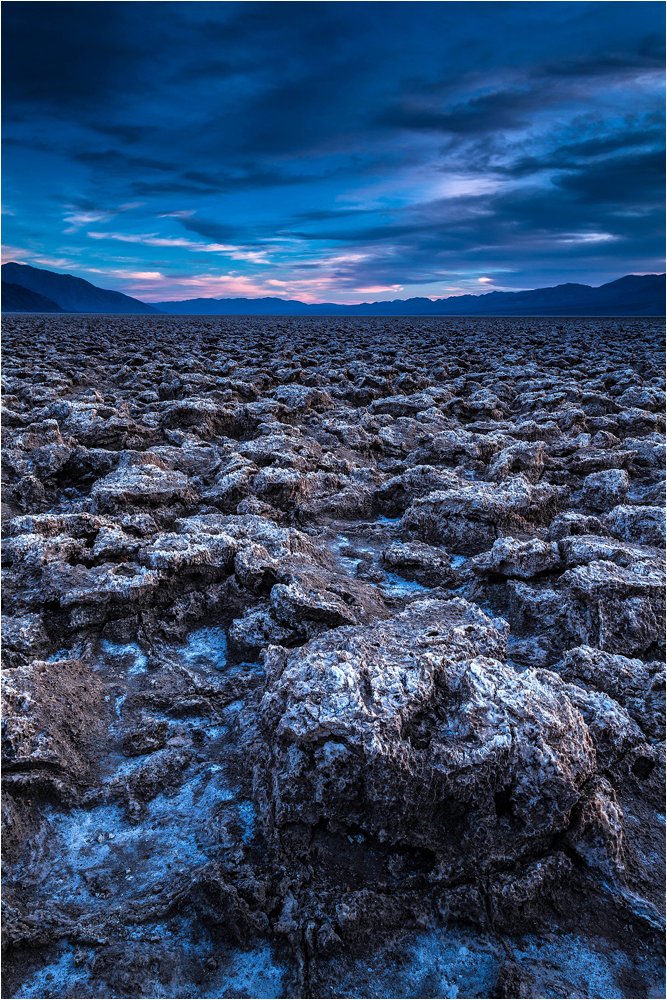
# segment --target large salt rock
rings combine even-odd
[[[627,435],[639,435],[651,433],[659,429],[664,429],[664,422],[661,428],[660,421],[656,414],[638,407],[633,406],[622,411],[618,414],[617,419],[620,429]]]
[[[236,549],[236,541],[223,533],[214,536],[204,533],[182,533],[169,532],[158,534],[151,543],[142,548],[137,559],[140,564],[154,570],[171,570],[175,572],[196,571],[208,566],[224,571],[230,568]]]
[[[536,538],[526,541],[521,541],[511,538],[502,538],[495,541],[491,550],[475,558],[472,564],[473,571],[481,575],[495,573],[510,577],[529,579],[541,573],[562,568],[561,558],[558,546],[555,542],[546,542]]]
[[[664,573],[664,557],[661,552],[635,544],[606,537],[579,535],[561,539],[558,543],[565,567],[569,568],[586,565],[599,560],[612,562],[621,567],[628,568],[641,575],[647,576]]]
[[[434,435],[421,443],[420,447],[408,458],[408,464],[413,465],[426,464],[436,466],[453,464],[459,466],[472,462],[488,463],[499,451],[516,443],[514,439],[503,433],[495,430],[491,433],[473,433],[458,426],[447,429],[438,429]]]
[[[629,465],[634,455],[633,451],[617,449],[597,449],[589,447],[581,447],[567,461],[568,470],[577,475],[583,475],[613,469],[622,469]]]
[[[528,584],[511,578],[508,582],[509,598],[509,617],[513,635],[530,635],[535,632],[549,635],[551,639],[558,640],[560,634],[567,635],[567,605],[563,594],[544,583]]]
[[[568,625],[571,636],[581,644],[594,646],[606,651],[629,656],[646,651],[655,643],[664,644],[665,588],[664,574],[657,569],[640,563],[636,572],[606,560],[600,560],[568,570],[561,578],[560,585],[566,596]]]
[[[286,571],[281,574],[283,581],[272,586],[270,598],[273,616],[284,626],[300,631],[307,627],[308,622],[327,623],[330,627],[349,624],[364,623],[387,617],[388,613],[381,597],[376,588],[360,580],[355,580],[345,575],[319,570],[316,566],[306,570]]]
[[[273,392],[274,397],[277,401],[294,410],[304,410],[311,407],[325,409],[333,405],[332,400],[328,393],[316,388],[293,384],[278,385]]]
[[[521,472],[528,479],[533,482],[537,482],[541,476],[544,468],[545,444],[542,440],[532,443],[518,442],[500,451],[495,457],[489,467],[488,473],[490,480],[502,480],[512,473]]]
[[[305,437],[293,428],[279,424],[275,432],[263,434],[252,440],[242,443],[239,447],[239,452],[258,466],[274,466],[295,469],[301,472],[316,469],[323,450],[317,441]]]
[[[623,469],[614,468],[599,472],[595,472],[585,477],[583,484],[583,499],[592,508],[598,510],[607,510],[623,502],[628,492],[629,484],[628,473]]]
[[[451,559],[444,549],[417,542],[400,543],[396,541],[387,547],[382,555],[383,564],[392,571],[408,580],[413,580],[423,585],[432,587],[444,584],[452,584],[456,576],[451,564]]]
[[[163,470],[152,465],[119,468],[94,484],[91,493],[94,512],[114,512],[130,507],[160,507],[180,502],[188,504],[194,501],[196,495],[189,483],[187,476],[182,473],[170,470]]]
[[[2,645],[2,659],[3,667],[16,667],[36,658],[40,653],[45,654],[49,646],[49,639],[45,629],[42,617],[34,612],[18,616],[11,616],[3,614],[1,623]]]
[[[566,511],[557,516],[547,530],[545,537],[546,541],[556,541],[572,535],[588,535],[603,534],[602,524],[596,517],[584,515],[576,511]]]
[[[62,436],[58,421],[51,419],[47,419],[32,424],[20,433],[11,432],[5,428],[3,432],[4,439],[3,462],[6,468],[11,468],[20,476],[36,475],[40,480],[45,480],[59,473],[71,459],[76,442],[71,438]]]
[[[285,851],[307,849],[314,827],[323,822],[335,831],[359,828],[386,841],[436,851],[441,878],[453,878],[502,866],[526,853],[547,847],[554,835],[566,828],[584,782],[595,770],[595,753],[586,727],[555,674],[517,673],[503,663],[507,628],[503,619],[491,619],[477,607],[459,598],[449,601],[425,600],[392,619],[366,628],[339,628],[292,652],[274,646],[265,651],[266,691],[260,708],[266,743],[255,768],[255,799],[268,837]]]
[[[258,651],[270,645],[283,644],[288,645],[296,636],[295,631],[280,625],[267,608],[255,608],[248,610],[241,618],[235,619],[229,630],[229,640],[232,645],[243,654],[254,654]]]
[[[230,513],[236,510],[239,503],[252,492],[252,481],[258,470],[255,464],[242,456],[238,456],[238,460],[227,465],[223,472],[218,473],[212,486],[202,494],[202,502]]]
[[[18,533],[10,539],[6,549],[6,557],[11,566],[7,573],[7,582],[19,591],[23,605],[39,607],[46,601],[58,601],[63,608],[76,604],[91,604],[124,603],[147,595],[157,586],[161,578],[161,571],[149,569],[131,562],[87,564],[92,551],[87,547],[85,538],[75,537],[68,532],[79,534],[76,517],[52,518],[66,528],[62,534],[54,535],[31,532]],[[35,527],[42,528],[47,532],[52,525],[35,523]],[[88,518],[92,526],[96,519]],[[26,519],[37,523],[37,518]]]
[[[569,635],[582,645],[596,646],[609,652],[632,656],[649,649],[652,644],[664,642],[665,588],[664,560],[660,551],[623,541],[591,535],[572,535],[557,542],[567,572],[560,578],[559,585],[567,603]]]
[[[612,536],[620,539],[647,545],[665,547],[665,507],[649,506],[637,507],[625,505],[617,505],[605,516],[605,526]]]
[[[334,562],[329,549],[294,528],[278,526],[271,520],[254,514],[224,516],[212,514],[207,514],[180,519],[175,522],[175,529],[185,534],[206,533],[212,535],[223,534],[236,540],[240,549],[253,544],[264,546],[272,559],[283,560],[291,556],[302,556],[310,560],[333,567]]]
[[[218,470],[221,464],[221,458],[217,448],[207,443],[201,442],[196,446],[190,446],[176,447],[172,445],[164,445],[152,447],[151,454],[156,455],[167,467],[192,477],[199,476],[211,477]]]
[[[437,469],[429,465],[416,465],[400,475],[393,477],[384,483],[375,491],[374,498],[378,508],[390,514],[402,513],[412,503],[414,499],[431,493],[435,491],[455,488],[461,485],[461,480],[455,473],[449,470]]]
[[[617,654],[612,654],[586,646],[581,646],[567,651],[560,662],[554,669],[566,680],[585,688],[604,692],[625,708],[630,716],[641,728],[642,732],[653,739],[664,740],[665,732],[665,665],[659,661],[646,663],[636,658],[631,659]]]
[[[130,437],[150,438],[156,436],[154,431],[138,423],[130,417],[126,402],[118,409],[97,400],[90,402],[83,400],[59,400],[53,408],[53,414],[66,434],[70,435],[82,445],[89,447],[123,448]]]
[[[618,405],[622,407],[637,407],[646,411],[663,412],[665,407],[665,393],[650,385],[643,386],[629,386],[617,400]]]
[[[396,395],[373,401],[368,408],[371,413],[388,414],[395,418],[414,415],[433,406],[435,402],[433,396],[427,393],[421,392],[410,396]]]
[[[522,475],[506,479],[501,485],[475,482],[462,482],[415,500],[404,515],[401,524],[405,536],[444,546],[454,553],[473,554],[490,548],[501,530],[516,527],[525,529],[532,524],[549,523],[553,518],[565,492],[563,488],[547,485],[533,486]]]

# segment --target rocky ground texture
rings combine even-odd
[[[19,316],[4,321],[4,899],[5,997],[664,997],[660,969],[663,900],[665,400],[659,320],[404,319]]]

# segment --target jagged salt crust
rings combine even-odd
[[[342,319],[16,316],[4,319],[3,476],[4,931],[6,994],[18,997],[660,996],[664,806],[664,402],[657,320]]]

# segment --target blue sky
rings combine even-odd
[[[664,4],[655,2],[274,2],[270,3],[14,2],[3,8],[3,88],[4,110],[3,258],[67,272],[150,301],[208,296],[279,296],[310,301],[349,302],[538,287],[572,280],[597,285],[629,273],[662,272],[664,244]]]

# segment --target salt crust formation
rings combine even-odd
[[[5,319],[3,563],[5,966],[12,996],[360,996],[370,954],[377,965],[367,996],[658,996],[661,918],[664,704],[664,393],[659,373],[659,325],[651,320],[408,320],[14,317]],[[465,940],[466,962],[425,981],[454,941]]]

